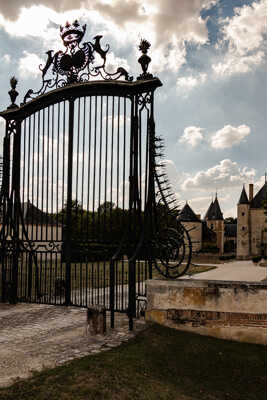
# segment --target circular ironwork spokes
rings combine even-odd
[[[192,246],[190,237],[187,231],[183,226],[179,224],[177,229],[173,228],[167,228],[158,233],[154,240],[153,247],[153,258],[154,264],[160,274],[167,278],[174,279],[185,274],[188,269],[190,265],[191,260]]]

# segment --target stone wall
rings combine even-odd
[[[213,230],[216,234],[217,238],[216,241],[216,245],[219,249],[219,253],[221,256],[224,252],[224,221],[222,220],[207,220],[207,225],[209,229]]]
[[[251,225],[251,252],[252,256],[259,255],[263,254],[262,253],[262,246],[264,241],[263,232],[265,225],[265,221],[266,217],[264,214],[264,210],[262,209],[251,209],[250,211]]]
[[[183,280],[172,281],[150,280],[147,283],[147,302],[146,320],[155,322],[181,330],[185,330],[215,337],[254,343],[267,344],[267,283],[217,281]]]

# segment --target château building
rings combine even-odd
[[[236,224],[225,224],[217,195],[216,194],[215,200],[211,202],[205,215],[203,220],[201,220],[201,216],[195,213],[187,202],[179,214],[179,219],[185,228],[189,231],[192,242],[193,252],[205,251],[210,252],[213,250],[217,249],[220,256],[226,251],[234,251],[236,246]]]
[[[267,181],[261,188],[254,197],[254,188],[253,184],[249,184],[249,195],[248,197],[244,185],[243,187],[237,207],[237,259],[249,259],[254,256],[263,255],[267,255],[267,223],[266,221],[267,217],[264,213],[264,203],[267,202]]]

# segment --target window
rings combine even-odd
[[[243,225],[242,230],[244,231],[246,229]]]
[[[245,212],[242,212],[242,216],[245,216]]]

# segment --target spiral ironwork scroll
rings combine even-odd
[[[164,223],[159,223],[153,239],[152,248],[152,255],[154,265],[160,274],[167,278],[175,279],[185,274],[190,266],[192,255],[192,245],[190,236],[188,232],[178,219],[179,213],[179,209],[176,198],[166,172],[163,159],[164,155],[164,144],[162,138],[154,137],[154,157],[155,163],[154,172],[156,187],[157,187],[156,198],[157,219],[161,218],[158,214],[162,213],[161,220]]]

